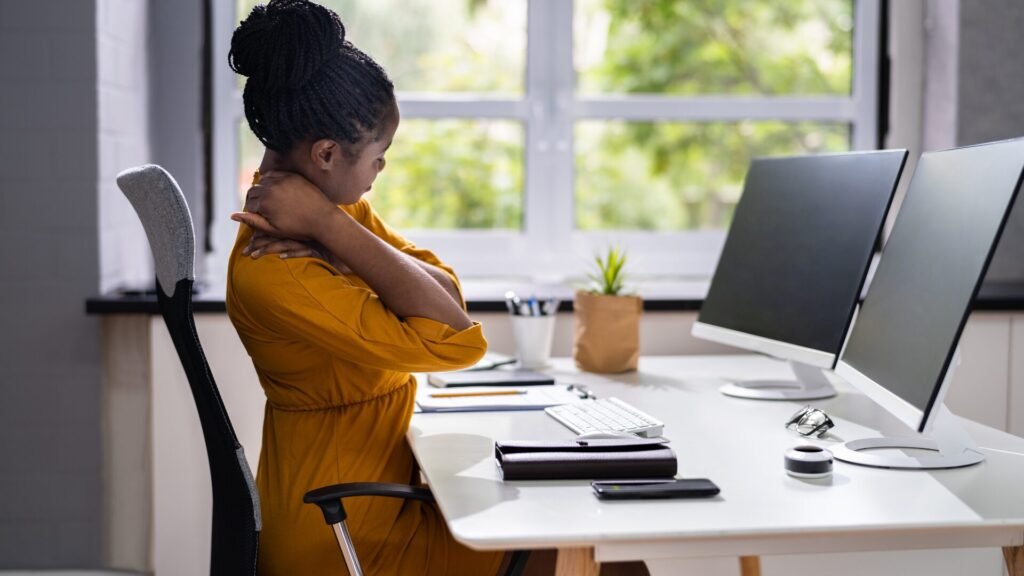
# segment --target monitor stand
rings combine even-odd
[[[949,390],[954,372],[961,362],[961,352],[958,344],[940,387],[932,413],[925,425],[925,432],[917,436],[868,438],[849,441],[832,449],[835,458],[848,463],[872,467],[899,469],[918,469],[925,470],[959,468],[977,464],[984,460],[984,456],[956,418],[943,403],[945,393]],[[932,453],[916,456],[889,452],[873,454],[871,450],[922,450]]]
[[[722,387],[720,392],[729,396],[751,399],[772,400],[812,400],[828,398],[836,395],[836,390],[827,377],[823,369],[796,361],[788,361],[796,377],[794,380],[751,380],[735,382]]]
[[[919,469],[924,470],[958,468],[978,464],[984,460],[984,456],[953,414],[942,404],[938,409],[931,432],[917,437],[888,438],[884,437],[868,438],[849,441],[832,449],[835,458],[848,463],[879,468],[908,469]],[[927,450],[932,454],[914,456],[889,452],[883,453],[874,453],[870,451],[880,449],[896,450],[905,449]]]

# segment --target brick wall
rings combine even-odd
[[[101,562],[101,496],[99,323],[84,315],[84,300],[99,288],[98,205],[96,182],[98,177],[95,0],[0,1],[0,246],[0,482],[0,568],[95,566]]]

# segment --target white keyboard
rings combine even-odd
[[[618,431],[632,433],[642,437],[660,437],[664,427],[663,423],[626,403],[613,397],[609,397],[553,406],[545,409],[548,415],[578,434],[605,431]]]

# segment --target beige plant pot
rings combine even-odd
[[[616,373],[637,370],[639,355],[639,328],[642,311],[642,299],[637,296],[613,296],[576,291],[574,302],[575,332],[573,351],[576,366],[582,370],[601,373]]]

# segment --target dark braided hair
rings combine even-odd
[[[267,5],[257,5],[233,33],[228,63],[236,73],[248,77],[243,94],[245,115],[252,131],[266,147],[284,154],[302,141],[327,138],[350,144],[346,152],[355,155],[354,147],[366,135],[375,133],[395,105],[393,85],[382,68],[345,38],[345,29],[337,13],[307,0],[270,0]]]

